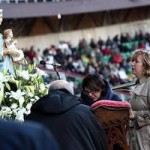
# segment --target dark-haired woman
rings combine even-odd
[[[98,74],[87,74],[83,80],[82,83],[82,89],[81,98],[84,104],[91,106],[95,101],[100,100],[109,100],[122,101],[120,97],[112,91],[112,90],[109,84],[105,79],[101,78],[102,77]]]

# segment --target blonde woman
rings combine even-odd
[[[137,79],[137,80],[135,88],[132,93],[130,101],[132,109],[132,119],[130,128],[129,132],[130,140],[130,149],[133,150],[149,150],[150,148],[150,57],[149,53],[145,50],[141,49],[140,50],[136,50],[133,54],[131,58],[131,62],[132,70],[133,73]]]

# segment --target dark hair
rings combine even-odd
[[[92,92],[93,91],[97,91],[101,90],[102,92],[102,96],[105,91],[105,84],[103,80],[100,76],[99,74],[87,74],[83,80],[82,83],[82,88],[85,92],[87,89]]]

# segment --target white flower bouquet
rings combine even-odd
[[[19,65],[19,67],[16,67],[15,72],[16,72],[16,76],[9,75],[6,71],[2,72],[0,72],[0,117],[6,119],[12,119],[22,121],[24,120],[24,115],[30,113],[30,111],[32,104],[38,100],[41,97],[47,94],[48,90],[48,87],[44,84],[42,76],[37,72],[35,72],[35,65],[29,65],[27,69],[25,70],[23,70],[22,65]]]

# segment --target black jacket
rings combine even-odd
[[[53,134],[57,140],[60,146],[60,150],[105,150],[107,149],[105,136],[104,131],[98,122],[96,118],[88,106],[81,104],[78,98],[69,93],[65,90],[54,90],[49,94],[43,97],[39,100],[32,106],[31,113],[30,115],[26,117],[26,119],[35,121],[40,122],[47,126],[49,129]]]
[[[19,123],[17,122],[0,120],[0,150],[59,150],[56,141],[52,135],[51,135],[47,129],[42,126],[38,124],[32,123]]]
[[[106,88],[105,95],[101,96],[98,100],[111,100],[118,101],[122,101],[120,97],[112,91],[112,90],[109,84],[106,80],[103,79],[103,80],[105,83]],[[82,103],[86,105],[90,106],[95,102],[83,92],[81,94]]]

